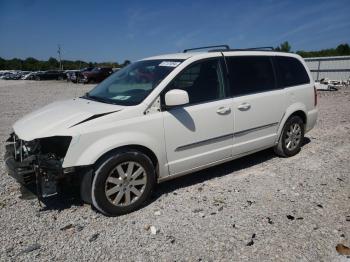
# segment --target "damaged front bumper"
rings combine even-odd
[[[48,197],[58,193],[58,185],[60,181],[66,177],[66,173],[62,166],[62,152],[66,153],[71,139],[70,137],[61,137],[45,138],[42,140],[37,140],[28,142],[19,139],[15,134],[11,134],[10,138],[6,142],[5,164],[9,175],[17,180],[22,185],[40,198]],[[68,171],[73,172],[72,168]]]

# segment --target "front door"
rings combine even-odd
[[[184,173],[232,157],[233,129],[232,99],[227,97],[223,75],[223,66],[221,58],[214,58],[196,62],[185,69],[176,77],[165,91],[173,89],[181,89],[187,91],[189,95],[189,104],[184,106],[169,109],[163,112],[166,147],[168,164],[169,171],[171,175]]]

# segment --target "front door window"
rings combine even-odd
[[[223,77],[221,64],[219,59],[211,59],[196,63],[188,67],[175,78],[167,90],[168,91],[172,89],[179,89],[187,91],[189,96],[189,104],[196,104],[220,99],[225,98],[226,94],[225,93]]]

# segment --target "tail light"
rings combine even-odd
[[[316,108],[317,104],[317,93],[316,86],[314,86],[314,105]]]

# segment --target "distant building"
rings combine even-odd
[[[332,80],[348,80],[350,76],[350,56],[337,56],[333,57],[324,57],[306,58],[304,59],[309,68],[312,73],[314,80],[320,80],[323,78],[328,78]]]

